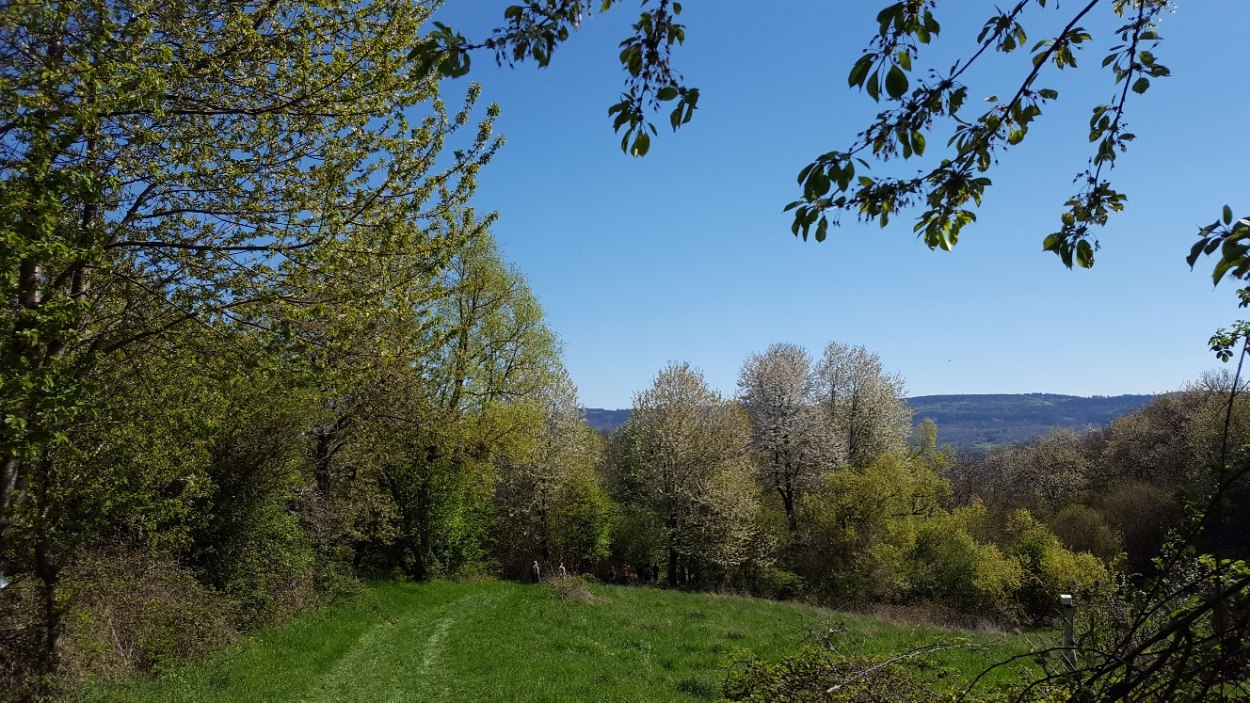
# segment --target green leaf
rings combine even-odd
[[[897,66],[893,66],[887,74],[885,83],[887,92],[890,97],[894,99],[899,99],[906,93],[908,86],[908,80],[904,71]]]
[[[630,150],[631,155],[637,157],[645,156],[649,149],[650,141],[649,135],[644,131],[640,131],[634,140]]]
[[[848,83],[850,87],[862,86],[873,63],[873,55],[869,54],[865,54],[858,59],[853,66],[848,77]]]
[[[673,86],[666,86],[657,91],[656,98],[661,101],[668,101],[677,97],[679,93],[678,89]]]
[[[1150,82],[1148,78],[1144,77],[1140,77],[1132,84],[1132,89],[1135,93],[1142,94],[1149,88]]]
[[[797,182],[801,185],[805,182],[811,173],[819,165],[816,163],[812,163],[802,168],[797,177]]]
[[[829,190],[831,186],[830,178],[822,170],[814,170],[805,184],[805,197],[809,200],[814,200],[826,194]]]
[[[1228,204],[1223,206],[1223,221],[1225,225],[1231,225],[1233,217],[1233,212]]]
[[[1088,240],[1083,239],[1078,242],[1076,249],[1076,265],[1081,268],[1092,268],[1094,261],[1094,253],[1093,248]]]

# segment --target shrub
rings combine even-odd
[[[1050,528],[1066,548],[1078,552],[1088,552],[1105,561],[1112,561],[1121,551],[1120,539],[1107,523],[1102,514],[1090,507],[1078,504],[1073,504],[1064,508],[1050,519]]]
[[[234,640],[237,635],[228,618],[230,607],[226,599],[198,583],[188,571],[169,559],[117,548],[92,553],[65,573],[65,591],[71,598],[62,651],[62,662],[69,680],[81,680],[89,675],[108,681],[133,671],[156,672],[179,660],[217,650]]]
[[[1022,582],[1023,570],[1018,562],[1003,555],[995,545],[978,543],[958,519],[941,520],[935,519],[926,524],[918,533],[916,544],[907,560],[910,597],[914,599],[932,600],[963,611],[987,613],[997,617],[1011,617],[1014,609],[1014,597]]]
[[[561,600],[573,600],[590,603],[597,599],[589,588],[589,578],[585,576],[576,576],[570,575],[553,578],[547,582],[547,586],[555,597]]]
[[[770,598],[779,599],[789,599],[798,598],[805,594],[807,589],[806,581],[800,576],[792,572],[772,567],[765,567],[759,570],[753,581],[752,590],[760,595]]]
[[[1024,583],[1017,596],[1023,616],[1039,624],[1056,613],[1057,598],[1061,593],[1084,594],[1110,581],[1110,574],[1101,560],[1088,553],[1076,553],[1064,548],[1057,537],[1044,525],[1033,518],[1025,510],[1018,510],[1008,518],[1007,534],[1014,540],[1010,553],[1019,562],[1025,573]]]

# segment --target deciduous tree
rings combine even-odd
[[[986,9],[986,18],[974,42],[953,63],[942,57],[940,67],[924,65],[942,28],[941,13],[957,3],[925,0],[884,2],[864,53],[849,66],[847,82],[883,107],[855,138],[816,157],[798,172],[799,197],[785,208],[794,212],[793,234],[822,241],[844,215],[885,225],[910,208],[919,210],[912,228],[930,248],[953,248],[993,183],[989,175],[1060,97],[1060,74],[1073,74],[1081,50],[1100,46],[1103,67],[1115,83],[1106,100],[1093,103],[1089,125],[1090,159],[1076,175],[1077,190],[1066,202],[1056,229],[1045,237],[1043,247],[1059,256],[1065,266],[1091,267],[1098,247],[1095,231],[1124,208],[1127,195],[1116,190],[1109,176],[1118,156],[1136,137],[1127,127],[1131,102],[1171,72],[1160,59],[1160,22],[1173,3],[1168,0],[1093,0],[1072,6],[1028,0]],[[664,110],[674,131],[692,119],[700,91],[687,83],[672,61],[672,49],[685,41],[687,27],[679,21],[682,5],[671,0],[645,0],[618,57],[626,75],[623,97],[609,109],[624,152],[644,156],[657,130],[650,116]],[[588,12],[611,10],[620,0],[524,0],[504,10],[504,23],[485,40],[473,41],[442,25],[418,42],[413,52],[451,76],[467,73],[475,51],[493,51],[501,64],[531,60],[547,66],[556,48],[570,37]],[[1212,278],[1250,279],[1250,218],[1236,218],[1227,204],[1213,222],[1202,227],[1187,259],[1192,267],[1201,256],[1219,253]],[[988,89],[988,104],[968,100],[968,79],[981,65],[1018,51],[1029,52],[1031,60],[999,90]],[[875,173],[872,168],[901,158],[924,163],[901,176]],[[1031,33],[1047,11],[1058,13],[1057,30],[1040,36]],[[1112,19],[1114,28],[1101,38],[1090,31],[1099,12]]]
[[[821,478],[823,474],[845,460],[845,446],[825,413],[817,391],[817,382],[809,355],[803,348],[792,344],[775,344],[762,353],[752,355],[744,362],[738,381],[739,397],[751,420],[754,432],[752,446],[757,468],[757,481],[765,490],[776,494],[781,501],[789,530],[798,531],[797,509],[803,498]]]
[[[525,450],[513,460],[504,462],[496,497],[500,512],[499,520],[505,560],[523,567],[535,556],[545,564],[559,558],[573,571],[607,554],[610,502],[598,479],[603,457],[603,443],[598,434],[586,424],[575,386],[565,370],[560,367],[536,399],[542,416],[541,426]]]
[[[309,306],[333,300],[339,313],[379,292],[368,284],[330,299],[323,283],[359,262],[429,247],[428,223],[469,196],[476,169],[495,148],[488,118],[454,155],[439,155],[469,119],[477,89],[451,114],[438,96],[437,80],[407,55],[407,41],[422,29],[431,7],[415,0],[210,2],[195,1],[99,0],[87,2],[11,2],[0,8],[0,259],[0,293],[8,303],[0,311],[0,563],[9,573],[35,570],[51,599],[63,561],[47,529],[58,506],[31,497],[57,498],[49,483],[56,447],[67,442],[74,427],[102,411],[100,361],[139,350],[184,325],[225,330],[254,329],[280,317],[260,312],[278,305]],[[34,536],[29,554],[13,552],[15,529]],[[46,654],[52,666],[58,627],[50,627]],[[274,328],[270,341],[277,345],[284,331]]]
[[[886,372],[877,355],[860,346],[853,347],[832,341],[826,348],[816,370],[817,392],[827,422],[831,423],[840,443],[846,448],[846,458],[851,465],[859,467],[867,466],[885,453],[904,450],[911,429],[911,414],[904,399],[906,385],[900,376]]]
[[[648,509],[662,526],[670,585],[676,585],[679,565],[687,569],[702,564],[731,569],[747,557],[755,498],[749,452],[751,433],[749,420],[740,406],[722,399],[688,363],[671,363],[659,372],[649,388],[637,394],[623,435],[627,440],[618,470],[624,473],[623,485],[629,494],[621,496]]]

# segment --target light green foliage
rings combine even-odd
[[[431,302],[431,322],[412,330],[407,349],[397,351],[392,361],[380,364],[386,374],[354,394],[353,427],[339,461],[347,479],[335,485],[335,497],[357,560],[379,567],[401,566],[410,575],[419,579],[436,572],[450,572],[485,559],[493,525],[495,490],[501,464],[517,462],[534,450],[543,428],[543,409],[532,401],[552,378],[556,363],[555,338],[542,322],[542,312],[521,275],[500,259],[488,232],[478,231],[451,257],[438,285],[443,294]]]
[[[1007,553],[1019,562],[1025,571],[1025,581],[1017,599],[1024,616],[1039,621],[1051,615],[1060,594],[1085,595],[1110,582],[1110,574],[1102,561],[1089,553],[1075,553],[1064,548],[1057,537],[1025,510],[1021,509],[1013,512],[1008,516],[1002,539]]]
[[[822,586],[833,597],[844,600],[901,598],[906,590],[904,561],[917,536],[917,530],[934,516],[942,512],[939,503],[948,490],[945,480],[938,476],[924,456],[913,454],[888,453],[863,468],[844,467],[828,474],[822,487],[805,500],[801,512],[806,529],[799,539],[801,546],[799,572]]]
[[[919,528],[915,542],[905,564],[906,582],[911,595],[916,598],[932,600],[956,608],[1010,616],[1014,597],[1023,580],[1023,568],[1014,560],[1006,558],[996,546],[978,543],[962,524],[964,517],[957,512],[952,516],[943,515],[927,521]]]
[[[502,552],[517,562],[513,567],[525,567],[535,558],[552,567],[562,562],[573,574],[607,556],[612,503],[598,482],[603,456],[602,439],[585,423],[577,397],[577,391],[566,371],[558,368],[537,399],[541,404],[541,425],[524,452],[503,464],[496,496],[499,513],[497,524]]]
[[[21,98],[5,102],[0,122],[6,134],[3,222],[6,295],[22,302],[4,317],[6,336],[6,447],[21,456],[54,437],[58,428],[32,425],[32,403],[48,405],[50,422],[71,411],[72,398],[58,396],[89,372],[94,359],[190,319],[239,318],[247,305],[280,297],[308,302],[311,272],[377,252],[358,249],[361,229],[388,249],[404,250],[422,236],[412,223],[468,194],[474,169],[493,149],[487,122],[456,162],[439,170],[433,159],[450,135],[468,121],[468,110],[449,116],[436,97],[434,82],[411,76],[412,65],[397,47],[420,28],[429,8],[400,0],[363,3],[232,5],[209,3],[10,3],[4,8],[10,46],[0,74],[5,94]],[[409,125],[404,111],[425,102],[430,106],[420,124]]]
[[[6,147],[0,158],[0,292],[11,302],[0,314],[0,550],[10,576],[36,576],[45,592],[43,669],[55,668],[62,602],[55,594],[61,573],[82,545],[104,536],[163,551],[193,547],[191,558],[257,613],[267,597],[309,576],[311,556],[303,526],[292,510],[302,477],[298,457],[307,397],[297,399],[299,352],[311,346],[358,350],[378,334],[331,339],[348,328],[374,332],[379,315],[360,311],[384,302],[412,303],[420,284],[398,291],[397,282],[428,280],[461,241],[446,224],[472,191],[476,169],[494,153],[491,119],[469,127],[476,87],[458,111],[449,111],[438,96],[437,83],[407,56],[406,42],[420,31],[431,7],[406,0],[236,3],[124,0],[117,2],[16,2],[0,7],[0,128]],[[439,153],[456,142],[462,147],[449,159]],[[236,374],[215,362],[240,364]],[[155,384],[146,389],[127,374]]]

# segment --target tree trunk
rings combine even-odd
[[[57,512],[50,503],[50,497],[56,480],[49,451],[45,446],[34,480],[38,503],[34,527],[35,539],[34,549],[35,563],[35,573],[42,586],[42,601],[44,633],[44,647],[41,653],[41,673],[54,675],[58,666],[59,641],[63,628],[62,613],[57,601],[60,568],[54,553],[53,531],[57,520]]]
[[[795,497],[791,479],[788,475],[783,486],[777,488],[782,500],[788,527],[792,535],[798,532],[798,527],[795,504]]]
[[[18,267],[18,303],[20,307],[11,337],[6,346],[3,372],[30,375],[42,366],[39,350],[26,333],[36,329],[35,319],[42,300],[40,285],[43,266],[38,262],[29,259],[21,262]],[[0,427],[0,449],[6,450],[7,455],[0,466],[0,559],[6,552],[6,536],[13,523],[14,497],[17,487],[22,481],[23,462],[12,454],[22,443],[21,431],[6,430],[9,418],[4,416],[5,424]],[[36,390],[32,389],[26,392],[25,412],[20,415],[18,419],[29,421],[36,403]]]
[[[670,587],[676,587],[678,584],[677,574],[678,560],[678,554],[675,543],[678,524],[676,516],[670,513],[667,522],[668,529],[667,533],[668,563],[667,579]]]
[[[314,477],[319,498],[328,505],[332,489],[331,474],[331,462],[333,455],[332,447],[334,436],[333,432],[322,429],[318,429],[315,433],[315,441],[313,451]]]
[[[0,465],[0,561],[5,553],[6,536],[12,525],[12,503],[20,468],[20,462],[18,458],[11,456],[7,456]]]
[[[413,576],[415,580],[423,581],[429,579],[429,565],[433,542],[430,499],[430,489],[427,481],[422,479],[417,489],[417,513],[416,518],[417,526],[415,542]]]
[[[36,573],[42,585],[42,602],[44,633],[44,645],[41,655],[41,672],[45,674],[54,674],[58,666],[59,641],[63,628],[63,623],[60,609],[57,603],[57,589],[59,582],[59,569],[52,555],[52,548],[45,530],[41,529],[35,545]]]
[[[543,563],[548,563],[550,560],[550,541],[548,517],[546,494],[546,478],[539,480],[539,499],[538,514],[539,518],[540,558]]]

